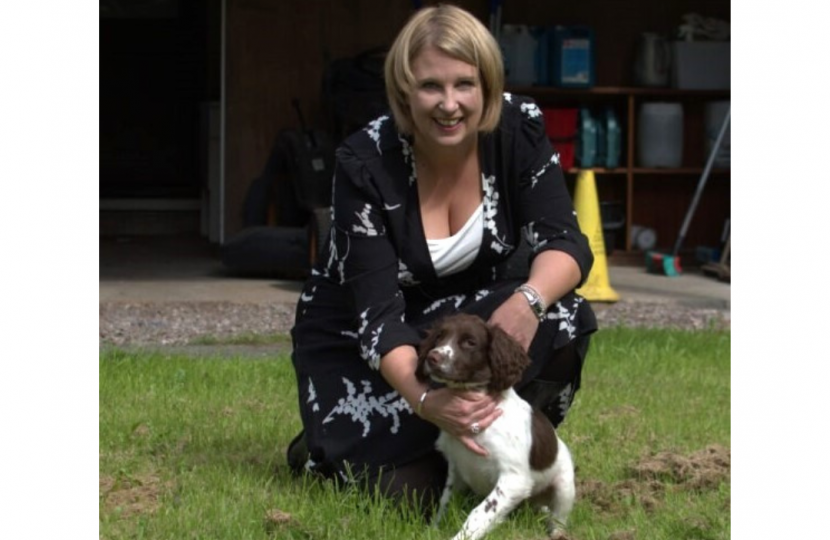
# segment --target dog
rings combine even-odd
[[[444,319],[431,329],[420,345],[416,377],[422,381],[429,379],[452,388],[477,389],[501,397],[499,406],[503,413],[484,431],[473,430],[473,439],[490,453],[486,457],[474,454],[457,438],[441,431],[435,446],[448,460],[448,477],[432,524],[437,525],[444,513],[453,491],[468,488],[485,498],[470,514],[454,540],[478,540],[500,523],[522,502],[528,500],[547,514],[548,533],[554,538],[563,538],[566,523],[575,501],[574,465],[569,449],[557,435],[551,422],[539,410],[535,410],[512,389],[531,361],[519,343],[502,330],[473,315],[455,314]]]

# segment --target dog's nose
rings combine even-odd
[[[444,359],[444,355],[437,349],[432,349],[427,355],[427,359],[428,363],[435,366],[441,363]]]

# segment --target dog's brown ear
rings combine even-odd
[[[429,378],[425,372],[424,367],[426,361],[426,357],[429,351],[434,348],[437,340],[437,336],[436,327],[432,327],[428,332],[424,339],[421,342],[418,349],[418,360],[415,372],[416,379],[421,382],[426,382]]]
[[[529,357],[518,342],[498,326],[488,325],[490,336],[489,358],[492,375],[490,386],[494,391],[502,391],[511,387],[520,381],[523,373],[530,363]]]

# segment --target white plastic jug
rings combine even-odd
[[[642,104],[639,112],[637,141],[638,159],[640,167],[657,167],[676,168],[681,166],[683,150],[683,109],[680,103],[651,102]]]
[[[504,25],[502,36],[502,47],[505,57],[507,80],[509,84],[520,86],[531,85],[536,82],[536,56],[537,42],[526,25]]]
[[[641,86],[654,87],[664,87],[668,85],[669,79],[671,56],[671,51],[667,40],[659,34],[651,32],[644,32],[639,38],[634,69],[636,83]]]

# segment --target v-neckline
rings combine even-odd
[[[467,232],[473,223],[479,220],[480,216],[483,213],[484,203],[483,197],[482,200],[459,230],[447,237],[433,239],[425,237],[428,243],[431,242],[439,242],[452,240]],[[483,219],[482,221],[482,230],[483,228]]]
[[[410,188],[413,192],[414,202],[415,222],[419,235],[420,240],[418,244],[418,248],[425,263],[434,278],[439,277],[432,260],[421,214],[420,195],[418,190],[416,162],[412,137],[408,137],[406,142],[410,145],[409,158],[409,170],[411,179]],[[485,180],[486,176],[485,163],[483,149],[483,144],[486,137],[480,136],[477,141],[478,149],[477,158],[479,165],[479,186],[481,190],[482,198],[480,204],[477,208],[482,207],[482,246],[470,266],[475,266],[483,254],[487,231],[487,221],[488,193]]]

